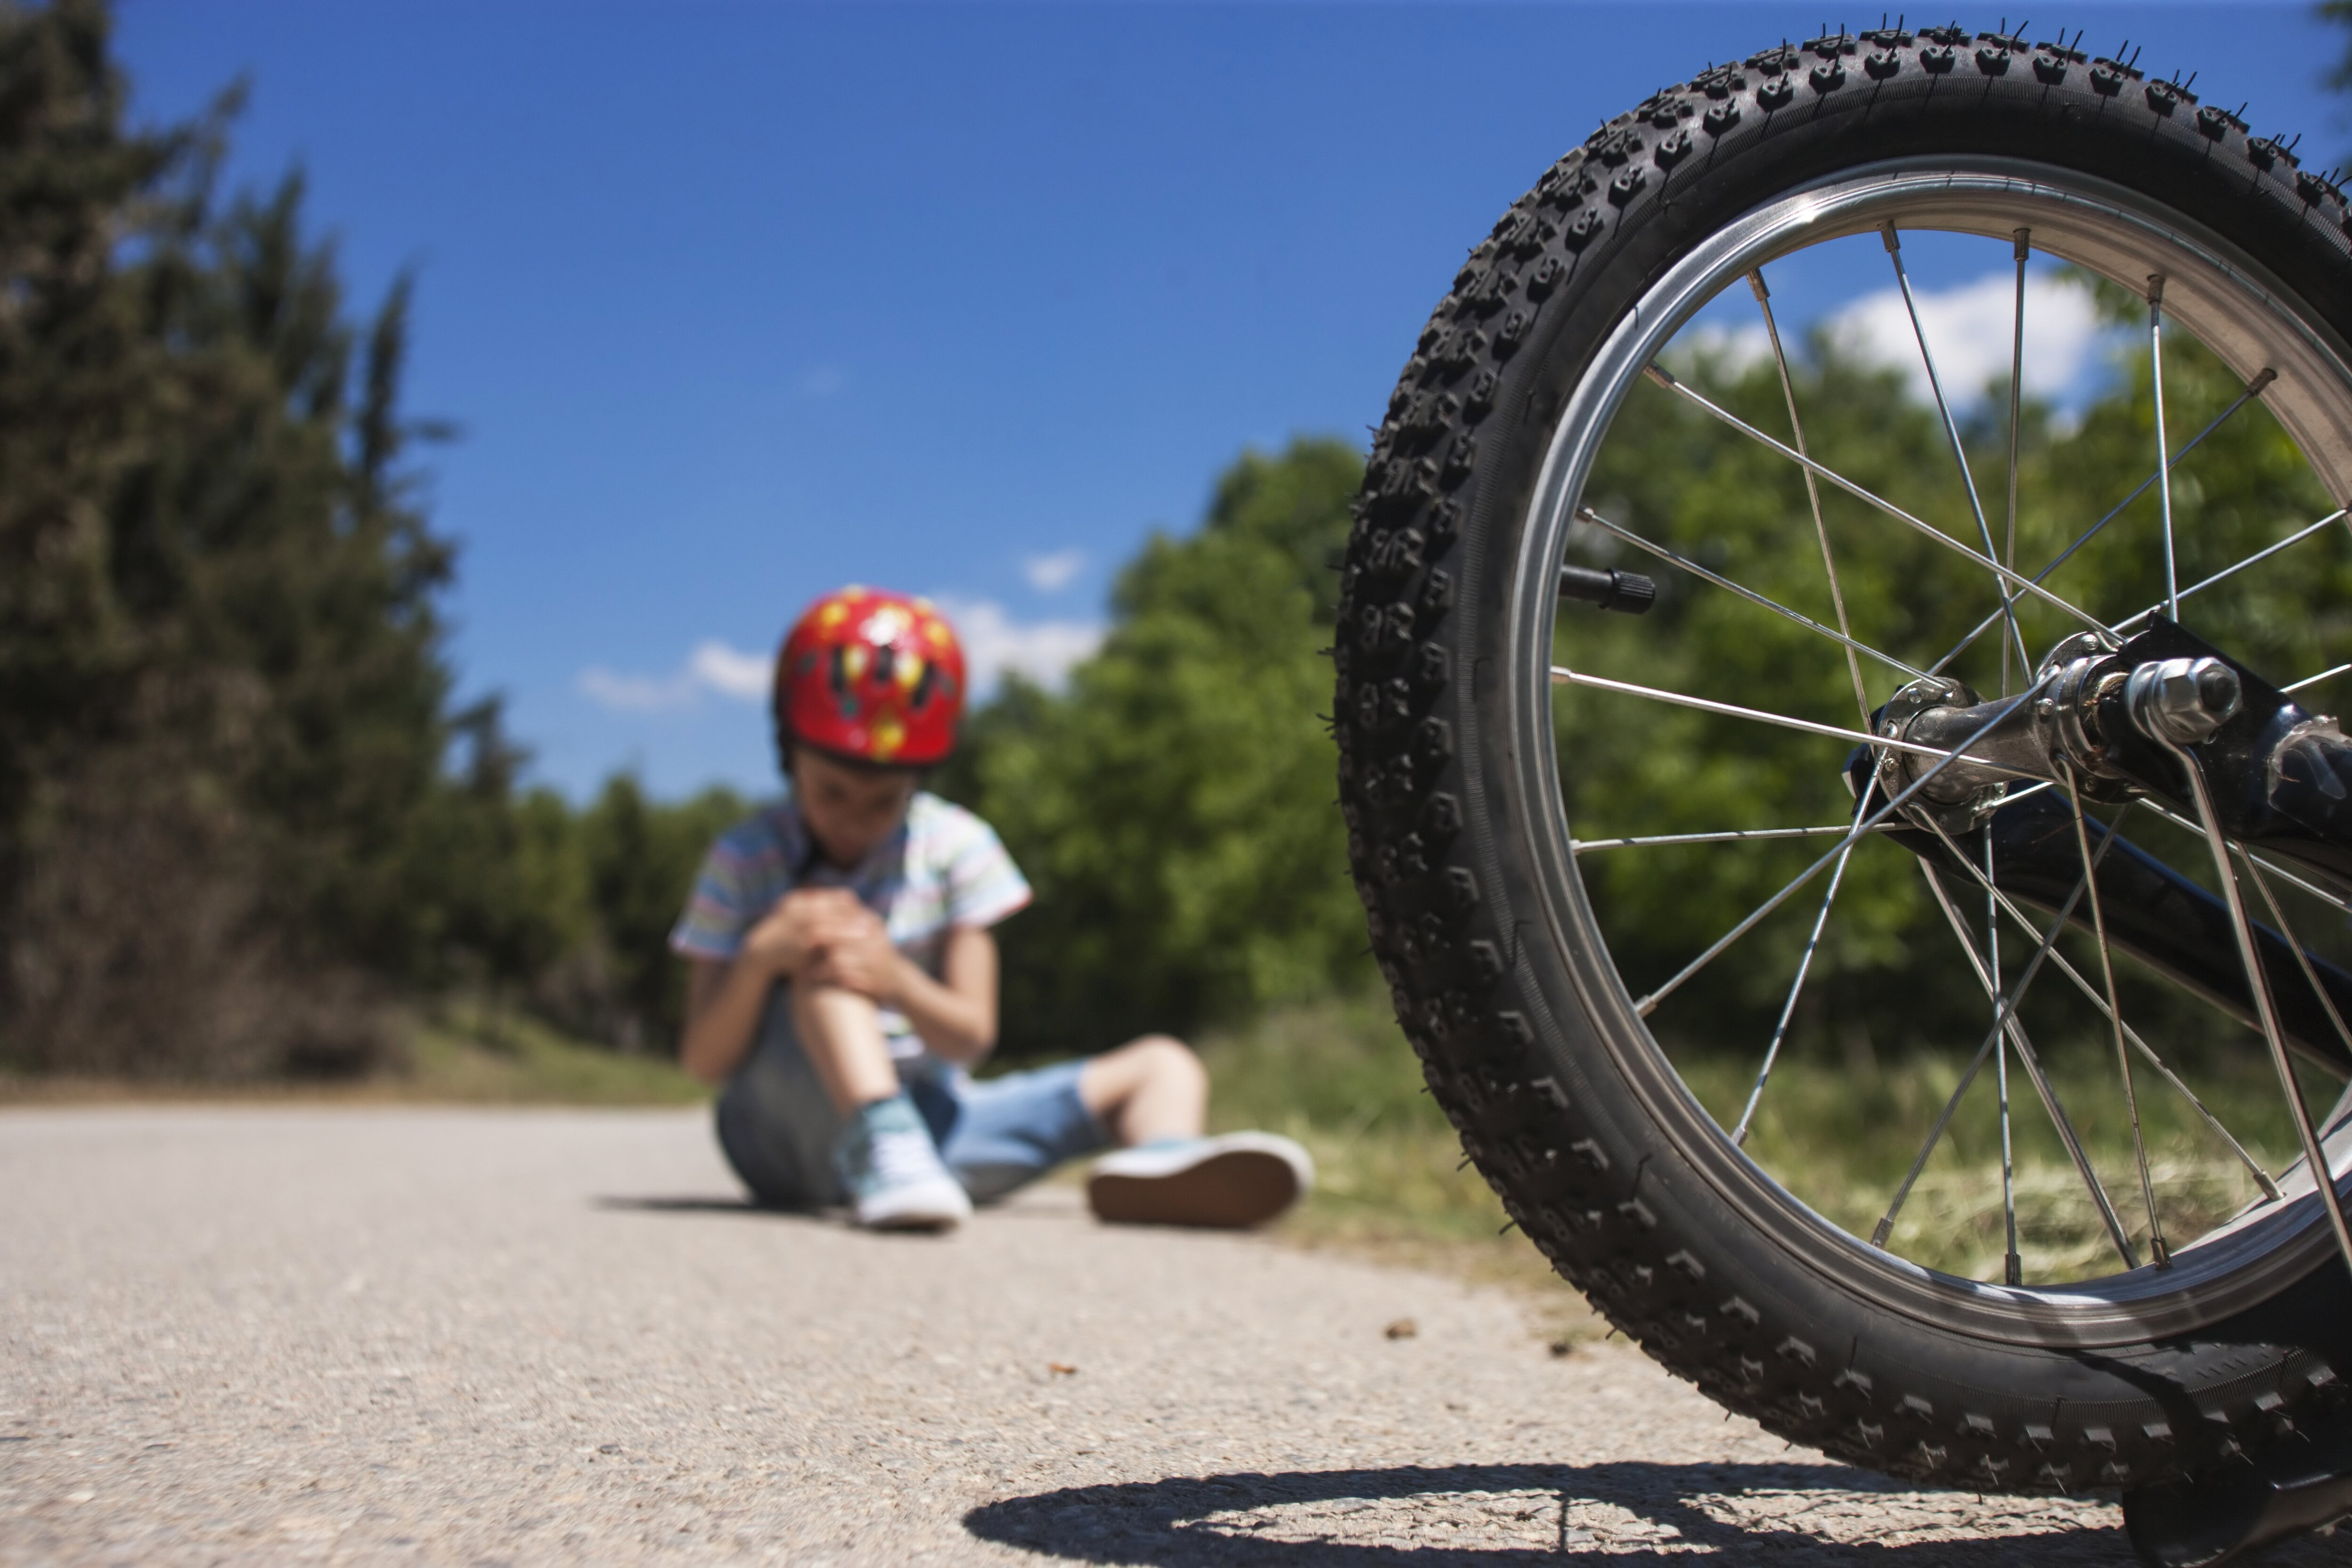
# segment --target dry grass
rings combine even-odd
[[[1895,1252],[1948,1272],[1987,1280],[2001,1279],[2005,1236],[1999,1167],[1979,1165],[1923,1175],[1889,1241]],[[2073,1166],[2036,1163],[2018,1169],[2015,1183],[2023,1278],[2032,1281],[2086,1279],[2116,1271],[2120,1259],[2087,1191]],[[2258,1194],[2251,1179],[2234,1163],[2173,1156],[2150,1162],[2158,1211],[2168,1238],[2190,1239],[2242,1209]],[[2147,1257],[2147,1212],[2132,1167],[2101,1164],[2103,1183],[2140,1259]],[[1885,1198],[1875,1191],[1858,1194],[1835,1218],[1866,1235]]]
[[[288,1079],[225,1082],[0,1075],[0,1105],[52,1105],[121,1101],[281,1103],[400,1103],[629,1105],[689,1104],[709,1099],[710,1091],[663,1058],[626,1055],[575,1041],[524,1015],[494,1013],[476,1003],[458,1001],[405,1026],[403,1065],[357,1079]]]
[[[1423,1089],[1416,1062],[1378,1001],[1288,1008],[1202,1046],[1218,1086],[1213,1117],[1220,1127],[1258,1126],[1297,1136],[1318,1158],[1320,1188],[1279,1233],[1295,1245],[1334,1247],[1572,1299],[1534,1248],[1517,1234],[1498,1235],[1507,1218],[1491,1191],[1462,1161],[1457,1136]],[[1930,1055],[1881,1068],[1785,1059],[1777,1069],[1748,1151],[1786,1187],[1850,1233],[1868,1237],[1916,1154],[1921,1134],[1959,1080],[1960,1062]],[[1973,1089],[1906,1204],[1890,1240],[1896,1253],[1948,1273],[1999,1279],[2004,1248],[1995,1084],[1989,1073]],[[2011,1085],[2021,1251],[2028,1281],[2053,1282],[2113,1272],[2117,1258],[2095,1206],[2021,1074]],[[2198,1235],[2258,1195],[2251,1177],[2173,1090],[2140,1079],[2141,1116],[2161,1222],[2175,1243]],[[2145,1257],[2147,1219],[2111,1057],[2083,1047],[2052,1052],[2052,1079],[2134,1245]],[[2225,1071],[2210,1068],[2194,1079],[2208,1104],[2273,1173],[2290,1159],[2294,1136],[2266,1066],[2252,1056]],[[1698,1100],[1727,1125],[1750,1089],[1752,1066],[1719,1053],[1679,1064]],[[2312,1081],[2305,1091],[2324,1107],[2336,1086]]]
[[[708,1101],[713,1092],[664,1056],[628,1054],[580,1043],[526,1016],[505,1014],[493,1016],[478,1006],[456,1006],[417,1031],[411,1047],[415,1067],[405,1086],[418,1097],[480,1103],[552,1103],[607,1105],[679,1105]]]
[[[1960,1079],[1961,1061],[1928,1055],[1894,1066],[1857,1068],[1792,1060],[1776,1069],[1747,1151],[1792,1193],[1852,1234],[1870,1236],[1916,1156],[1923,1134]],[[1974,1279],[2000,1279],[2004,1247],[1997,1085],[1990,1068],[1977,1080],[1912,1192],[1889,1238],[1892,1251],[1930,1267]],[[2113,1273],[2119,1260],[2091,1198],[2024,1076],[2012,1068],[2011,1093],[2021,1258],[2028,1282],[2056,1282]],[[2135,1077],[2158,1215],[2170,1241],[2190,1239],[2258,1198],[2259,1189],[2236,1158],[2176,1091],[2144,1074]],[[2052,1083],[2131,1243],[2144,1258],[2149,1224],[2113,1057],[2087,1043],[2062,1044],[2049,1057]],[[2251,1050],[2242,1060],[2209,1065],[2190,1077],[2201,1099],[2273,1173],[2292,1159],[2295,1137],[2268,1065]],[[1721,1056],[1682,1062],[1685,1082],[1721,1122],[1733,1121],[1750,1088],[1751,1067]],[[2313,1079],[2305,1088],[2315,1107],[2327,1106],[2337,1086]]]

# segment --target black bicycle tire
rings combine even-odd
[[[1550,432],[1597,348],[1641,290],[1711,229],[1775,195],[1870,163],[1942,156],[2021,159],[2113,181],[2231,237],[2352,342],[2352,272],[2343,194],[2282,147],[2176,85],[2053,45],[1940,27],[1783,45],[1655,94],[1558,162],[1475,248],[1421,336],[1376,435],[1344,565],[1335,715],[1350,860],[1379,961],[1432,1091],[1517,1225],[1611,1321],[1668,1368],[1775,1433],[1875,1469],[1948,1484],[2029,1491],[2154,1484],[2275,1441],[2343,1394],[2335,1369],[2352,1356],[2352,1283],[2332,1261],[2237,1315],[2181,1338],[2084,1350],[1995,1342],[1886,1314],[1763,1238],[1689,1170],[1601,1048],[1571,976],[1540,942],[1536,889],[1496,802],[1512,741],[1499,713],[1506,562],[1528,518]]]

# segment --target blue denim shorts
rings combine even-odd
[[[1112,1140],[1079,1098],[1080,1061],[975,1081],[960,1069],[928,1060],[900,1063],[901,1079],[949,1166],[976,1203],[999,1200],[1065,1162],[1106,1148]],[[716,1108],[717,1136],[730,1163],[758,1201],[768,1206],[802,1209],[829,1206],[845,1201],[831,1159],[843,1125],[796,1037],[787,993],[781,985],[770,998],[754,1047],[723,1089]]]

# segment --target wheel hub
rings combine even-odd
[[[1961,681],[1941,675],[1913,680],[1873,717],[1876,735],[1906,745],[1858,748],[1847,764],[1850,788],[1873,791],[1873,807],[1913,789],[1898,813],[1912,824],[1885,836],[1963,884],[1987,873],[2004,893],[2049,911],[2073,907],[2072,923],[2090,930],[2088,912],[2072,898],[2084,868],[2067,787],[2101,801],[2151,797],[2187,817],[2197,813],[2181,756],[2192,756],[2202,770],[2224,831],[2242,843],[2295,860],[2341,886],[2352,889],[2352,749],[2332,719],[2312,715],[2266,681],[2168,620],[2111,650],[2087,632],[2053,647],[2024,695],[1985,701]],[[2234,951],[2234,921],[2223,900],[2121,838],[2099,853],[2096,882],[2111,942],[2251,1025],[2257,1021],[2254,1000]],[[2352,1058],[2281,935],[2259,925],[2253,934],[2288,1046],[2337,1073],[2352,1070]],[[2352,974],[2313,958],[2313,973],[2339,1014],[2352,1017]],[[2104,825],[2085,817],[2082,834],[2095,847],[2109,837]]]
[[[2190,748],[2211,787],[2225,832],[2277,851],[2352,886],[2352,748],[2334,719],[2310,713],[2260,676],[2170,621],[2153,616],[2148,629],[2112,650],[2089,632],[2067,638],[2043,660],[2026,696],[1986,700],[1954,678],[1932,675],[1909,683],[1873,717],[1875,734],[1906,746],[1873,746],[1876,784],[1888,797],[1917,785],[1903,810],[1916,822],[1952,833],[1971,832],[2024,784],[2070,784],[2092,798],[2113,801],[2147,795],[2187,815],[2196,809],[2176,747]]]

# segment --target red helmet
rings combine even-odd
[[[965,661],[955,633],[929,601],[854,585],[819,598],[803,613],[787,636],[776,664],[772,701],[785,763],[795,741],[853,760],[901,767],[926,767],[944,761],[952,751],[965,695]]]

